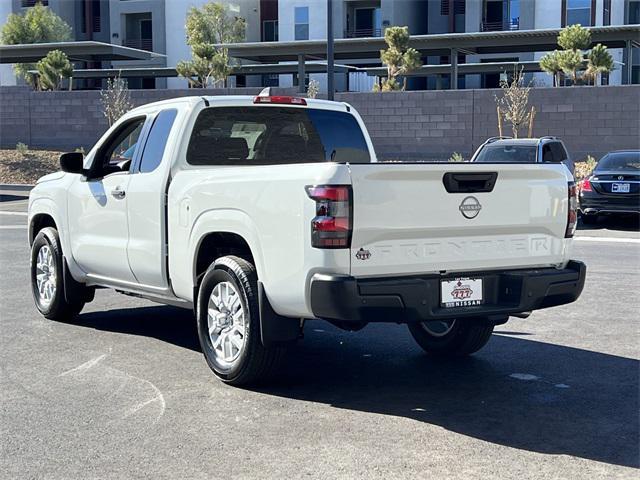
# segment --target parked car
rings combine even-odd
[[[640,214],[640,150],[628,150],[626,151],[616,151],[608,153],[598,161],[591,175],[581,181],[579,191],[579,202],[582,221],[587,224],[596,222],[599,215],[611,215]]]
[[[533,310],[570,303],[579,297],[585,281],[585,264],[569,259],[570,246],[577,221],[576,190],[568,170],[557,162],[531,165],[509,164],[378,163],[370,138],[358,113],[347,103],[264,95],[258,96],[190,97],[150,104],[130,111],[111,127],[85,157],[75,152],[60,156],[62,171],[41,178],[30,194],[28,216],[32,290],[37,308],[48,319],[67,319],[79,313],[98,287],[195,310],[201,347],[210,368],[222,381],[238,385],[265,378],[280,360],[286,344],[300,338],[302,319],[324,319],[341,328],[357,331],[369,322],[405,323],[421,348],[435,355],[467,355],[485,346],[495,326],[514,316],[525,317]],[[133,143],[137,144],[128,166],[117,153]]]
[[[574,176],[575,170],[574,163],[562,141],[556,137],[546,136],[548,137],[516,139],[509,137],[494,137],[489,139],[478,148],[472,158],[470,162],[491,163],[563,163]]]

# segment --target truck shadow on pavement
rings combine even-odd
[[[634,359],[535,341],[535,335],[514,332],[515,338],[502,327],[481,352],[467,359],[443,360],[427,356],[417,347],[404,326],[373,324],[356,333],[340,331],[325,322],[313,321],[306,324],[304,340],[290,349],[279,375],[268,384],[251,390],[270,395],[330,405],[336,408],[409,418],[492,443],[544,454],[568,455],[611,464],[632,467],[639,467],[639,382],[640,362]],[[195,324],[189,311],[169,307],[150,307],[82,314],[76,324],[95,329],[150,337],[200,352]],[[216,381],[213,376],[202,381]]]

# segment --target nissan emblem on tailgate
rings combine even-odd
[[[468,196],[464,198],[459,207],[459,209],[463,216],[468,219],[472,219],[476,217],[479,213],[482,207],[479,201],[473,196]]]

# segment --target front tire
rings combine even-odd
[[[206,360],[212,371],[224,382],[235,386],[253,383],[259,380],[265,380],[273,374],[284,353],[284,347],[264,347],[261,340],[256,268],[244,259],[233,256],[226,256],[218,259],[207,269],[199,289],[196,312],[200,344]]]
[[[32,245],[31,254],[31,280],[33,297],[37,308],[46,319],[68,321],[77,316],[85,305],[85,300],[67,301],[64,284],[64,260],[57,230],[51,227],[46,227],[38,232]]]
[[[476,352],[485,346],[491,337],[494,326],[489,324],[477,323],[477,320],[461,321],[457,320],[449,321],[434,321],[414,323],[408,325],[411,334],[421,348],[429,354],[440,356],[465,356]]]

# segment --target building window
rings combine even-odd
[[[262,41],[266,42],[273,41],[278,41],[278,20],[267,20],[263,22],[262,35]]]
[[[91,32],[101,32],[101,21],[100,0],[90,0],[90,2],[83,1],[81,4],[81,9],[82,21],[81,32],[86,33],[86,10],[89,6],[91,17]]]
[[[44,6],[48,6],[48,0],[21,0],[21,7],[23,8],[27,8],[35,6],[37,3],[41,3]]]
[[[603,0],[603,25],[606,26],[611,25],[611,0]]]
[[[465,0],[453,0],[454,14],[459,15],[464,15],[466,10],[465,5]],[[450,6],[451,0],[441,0],[441,4],[440,8],[441,12],[441,15],[446,16],[450,15]]]
[[[627,20],[625,24],[636,24],[640,23],[640,1],[636,0],[631,0],[628,4]]]
[[[309,7],[295,7],[294,12],[294,19],[295,23],[294,38],[296,40],[309,40]]]
[[[122,45],[128,47],[150,51],[153,51],[153,26],[152,15],[149,11],[145,13],[136,13],[123,15],[123,26]]]
[[[570,25],[579,24],[583,26],[593,26],[592,17],[592,0],[565,0],[566,2],[565,20],[564,25]]]

